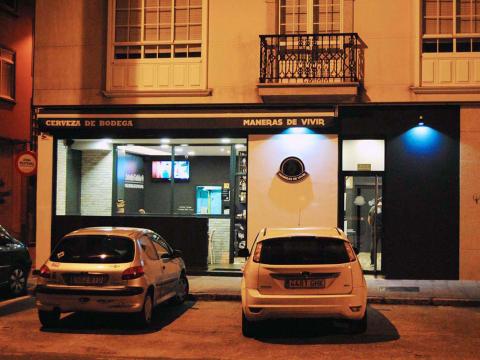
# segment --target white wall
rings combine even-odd
[[[52,202],[52,188],[53,166],[52,162],[53,158],[53,138],[45,135],[38,136],[38,153],[37,188],[36,231],[36,262],[35,267],[38,269],[49,257],[51,249],[51,224]]]
[[[67,174],[66,170],[67,166],[67,147],[62,140],[57,140],[57,167],[56,190],[56,215],[66,215],[66,178]]]
[[[81,187],[81,214],[93,216],[110,216],[112,213],[112,194],[113,160],[113,151],[87,150],[82,152]]]
[[[280,135],[250,135],[248,139],[248,247],[252,244],[257,232],[264,227],[331,226],[337,226],[337,205],[338,147],[338,137],[334,135],[304,134]],[[299,157],[305,164],[306,172],[310,175],[302,181],[297,183],[288,183],[282,180],[276,175],[282,160],[290,156]]]
[[[480,117],[480,107],[469,106],[461,108],[460,147],[460,279],[465,280],[480,280],[480,238],[478,231],[480,224],[480,201],[475,200],[480,198],[480,123],[478,120]]]

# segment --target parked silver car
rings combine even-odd
[[[153,307],[167,300],[172,300],[177,303],[183,303],[188,294],[189,288],[185,265],[179,250],[173,250],[161,236],[148,229],[111,227],[98,227],[81,229],[68,234],[60,240],[45,264],[41,267],[36,288],[36,302],[40,323],[46,327],[56,326],[62,312],[86,311],[99,312],[125,312],[134,314],[137,322],[145,326],[151,323]]]

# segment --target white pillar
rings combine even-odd
[[[51,251],[51,233],[52,211],[52,192],[53,170],[53,137],[41,134],[38,138],[38,157],[37,161],[38,165],[37,176],[37,195],[36,218],[36,261],[35,268],[39,269],[44,262],[48,259]]]

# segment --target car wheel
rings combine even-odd
[[[258,323],[252,321],[248,321],[242,309],[242,332],[243,336],[250,338],[255,337],[258,333]]]
[[[353,334],[359,334],[364,333],[367,329],[367,310],[365,310],[365,313],[362,319],[358,320],[351,320],[350,325],[350,332]]]
[[[136,324],[142,327],[146,327],[150,325],[152,321],[153,309],[153,299],[151,293],[147,293],[145,297],[144,303],[142,309],[139,313],[135,314],[136,320]]]
[[[11,294],[12,295],[17,296],[25,293],[27,288],[27,279],[28,277],[26,272],[23,268],[19,267],[14,267],[10,273],[9,278],[9,290]]]
[[[60,318],[60,310],[56,309],[51,311],[38,310],[38,315],[40,322],[41,323],[43,327],[48,328],[54,327],[58,325]]]
[[[189,283],[187,278],[185,274],[182,274],[179,279],[178,281],[176,294],[174,298],[174,303],[177,304],[182,304],[186,299],[189,293]]]

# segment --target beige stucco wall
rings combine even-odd
[[[213,91],[211,96],[188,97],[174,96],[106,98],[102,92],[105,88],[105,72],[108,6],[107,1],[75,0],[38,0],[36,4],[36,18],[34,103],[38,105],[57,104],[72,104],[155,103],[164,104],[187,103],[251,103],[262,102],[256,93],[259,74],[259,35],[275,33],[275,0],[208,0],[208,63],[207,86]],[[410,89],[419,82],[419,36],[420,22],[419,18],[420,0],[387,1],[383,0],[364,0],[358,1],[344,0],[344,30],[357,32],[365,44],[364,55],[365,88],[360,101],[367,102],[451,101],[470,100],[480,101],[480,94],[416,94]]]
[[[46,135],[42,135],[38,137],[38,148],[37,152],[38,160],[37,181],[36,226],[36,262],[34,265],[38,270],[44,262],[48,259],[51,249],[52,194],[53,179],[53,138]]]
[[[247,218],[248,246],[251,246],[258,231],[265,227],[280,227],[337,226],[337,187],[338,165],[338,139],[336,135],[300,134],[290,134],[286,135],[250,135],[248,139],[248,213]],[[299,157],[304,162],[306,171],[309,175],[301,182],[289,183],[282,180],[276,175],[283,160],[290,156]]]
[[[464,107],[461,109],[460,160],[460,278],[480,280],[480,236],[479,232],[480,224],[480,123],[480,107]]]

